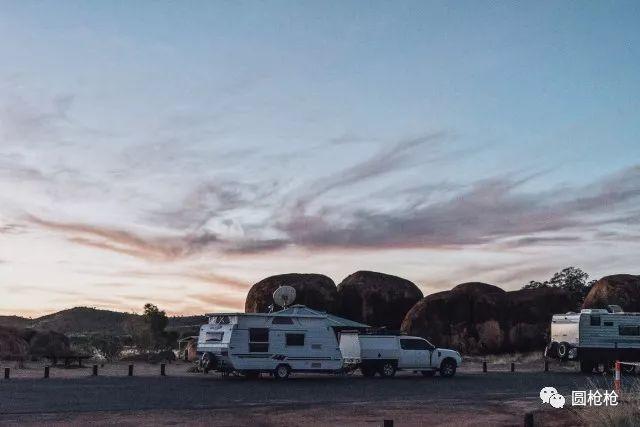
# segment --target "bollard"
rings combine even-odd
[[[515,363],[513,362],[511,362],[510,369],[511,372],[515,372]]]
[[[50,371],[50,367],[49,366],[45,366],[44,369],[44,378],[49,378]]]
[[[9,367],[5,367],[4,373],[4,377],[5,379],[9,379],[10,377],[10,369]]]
[[[160,374],[161,376],[165,376],[166,374],[165,368],[166,370],[166,366],[165,364],[161,364],[161,370]]]
[[[483,361],[482,370],[483,368],[483,373],[486,373],[487,371],[487,362],[485,361]]]
[[[394,426],[394,422],[393,420],[385,419],[383,422],[383,427],[392,427]]]
[[[129,365],[128,370],[128,376],[133,376],[134,365]]]
[[[93,370],[92,375],[94,376],[98,376],[98,365],[93,365]]]
[[[527,412],[526,414],[525,412],[524,423],[524,427],[532,427],[534,426],[534,422],[533,413],[531,412]]]
[[[544,365],[544,371],[547,372],[549,371],[549,363],[546,359]]]
[[[614,387],[614,391],[619,395],[620,395],[621,387],[621,375],[620,377],[621,369],[621,363],[617,360],[615,363],[615,368]]]

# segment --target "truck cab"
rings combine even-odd
[[[340,338],[340,347],[345,364],[353,369],[359,368],[364,376],[371,377],[377,373],[384,377],[393,376],[397,370],[405,370],[421,372],[423,376],[431,376],[437,372],[442,376],[447,377],[453,376],[462,361],[460,354],[454,350],[438,348],[425,339],[420,337],[399,335],[379,335],[363,334],[356,332],[343,333]]]

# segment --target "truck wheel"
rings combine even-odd
[[[588,374],[593,373],[594,365],[595,364],[591,361],[581,361],[580,364],[580,369],[582,373],[584,373]]]
[[[396,374],[396,369],[395,365],[391,362],[384,362],[381,367],[380,365],[379,372],[381,376],[382,377],[392,377]]]
[[[441,363],[440,370],[440,376],[445,377],[450,377],[454,376],[457,368],[456,362],[454,360],[450,359],[446,359]]]
[[[435,371],[431,370],[427,371],[421,371],[422,376],[425,377],[433,377],[435,375]]]
[[[565,342],[561,342],[557,347],[557,352],[558,358],[563,360],[567,358],[568,357],[569,349],[569,344]]]
[[[274,371],[273,375],[276,380],[283,380],[288,378],[291,370],[289,366],[285,364],[279,364]]]
[[[370,378],[374,377],[376,372],[374,368],[367,366],[361,366],[360,369],[361,372],[364,377]]]

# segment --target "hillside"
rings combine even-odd
[[[17,328],[23,328],[27,327],[33,320],[26,318],[18,316],[12,315],[10,316],[0,316],[0,326],[10,327]]]
[[[114,335],[129,335],[142,327],[142,315],[98,309],[86,307],[76,307],[33,319],[29,319],[17,316],[0,316],[0,326],[20,328],[31,328],[41,330],[50,330],[63,333],[67,335],[96,333]],[[168,330],[180,330],[206,323],[207,319],[205,316],[178,316],[169,318]]]

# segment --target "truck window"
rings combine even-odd
[[[429,349],[429,346],[427,342],[423,340],[417,339],[402,339],[400,340],[401,348],[404,350],[424,350]]]
[[[601,316],[597,315],[591,315],[590,318],[590,325],[593,326],[600,326],[601,324]]]
[[[269,330],[266,328],[249,328],[249,352],[268,352],[269,342]]]
[[[304,346],[305,336],[305,334],[301,333],[287,333],[286,336],[286,345],[289,346]]]
[[[619,335],[630,336],[640,336],[640,326],[636,325],[620,325],[619,328]]]

